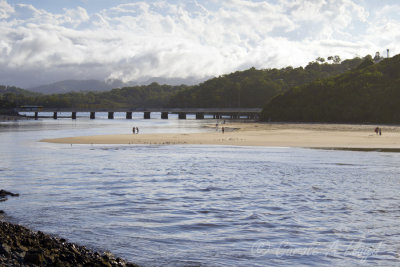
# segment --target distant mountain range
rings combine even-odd
[[[184,79],[176,78],[156,78],[150,78],[142,82],[131,82],[125,83],[119,80],[110,80],[106,82],[97,80],[67,80],[56,82],[55,83],[28,88],[26,90],[33,92],[44,94],[62,94],[70,92],[101,92],[108,91],[112,89],[140,85],[147,85],[155,82],[159,84],[178,85],[184,84],[187,85],[192,85],[204,81],[199,79],[191,78]]]
[[[45,85],[39,86],[26,89],[29,91],[45,94],[62,94],[70,92],[77,92],[100,91],[108,91],[112,89],[116,84],[108,84],[104,82],[96,80],[67,80]]]

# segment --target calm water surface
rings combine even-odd
[[[15,123],[0,123],[0,187],[21,194],[20,198],[12,198],[0,204],[12,221],[39,230],[65,237],[69,240],[98,250],[108,250],[117,255],[144,266],[376,266],[400,266],[400,153],[338,151],[286,148],[216,146],[96,145],[74,145],[39,143],[39,139],[81,135],[131,133],[132,126],[138,126],[141,133],[166,132],[191,132],[208,131],[201,126],[215,121],[142,119],[126,120],[118,117],[114,120],[107,120],[96,114],[96,120],[81,118],[75,121],[68,119],[31,121]]]

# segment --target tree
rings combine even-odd
[[[325,79],[320,80],[304,85],[295,87],[285,93],[275,97],[264,107],[261,117],[264,121],[325,122],[348,123],[400,123],[400,107],[399,103],[400,95],[400,89],[398,85],[400,82],[400,55],[375,63],[370,55],[364,57],[362,63],[356,68],[343,74]]]
[[[333,62],[335,64],[339,64],[341,62],[341,58],[337,55],[333,56],[330,56],[327,58],[328,60]]]

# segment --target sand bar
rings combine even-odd
[[[170,145],[176,144],[181,145],[187,144],[198,145],[223,145],[246,146],[292,147],[325,148],[350,149],[369,149],[400,150],[400,126],[381,126],[382,132],[381,136],[374,133],[375,125],[321,124],[298,124],[254,123],[228,123],[225,125],[225,134],[221,132],[220,126],[217,132],[214,126],[210,126],[210,132],[202,133],[178,134],[128,134],[87,136],[71,137],[52,139],[44,139],[40,141],[45,142],[71,144],[137,144]]]

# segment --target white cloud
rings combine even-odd
[[[90,15],[83,7],[65,9],[59,15],[24,4],[11,6],[4,0],[0,0],[0,68],[5,71],[0,76],[0,84],[5,83],[26,86],[35,85],[47,79],[85,79],[93,78],[98,79],[145,80],[150,77],[182,78],[193,77],[201,78],[218,75],[253,66],[258,68],[294,66],[304,65],[319,56],[339,55],[344,58],[366,53],[374,53],[380,46],[390,46],[398,50],[400,20],[395,15],[383,20],[383,14],[388,14],[400,6],[385,7],[371,15],[365,6],[352,0],[283,0],[276,3],[264,1],[234,0],[215,2],[212,9],[199,1],[183,1],[176,3],[165,1],[143,1],[115,6]]]
[[[394,55],[400,52],[400,46],[399,48],[400,38],[400,22],[398,14],[400,13],[400,5],[385,5],[376,11],[375,18],[371,23],[370,21],[366,34],[369,40],[369,45],[373,50],[381,53],[381,55],[386,55],[386,49],[390,49],[390,54]]]
[[[398,5],[384,5],[381,9],[376,12],[376,17],[382,20],[390,20],[398,18],[398,16],[400,12],[400,6]]]
[[[322,38],[333,38],[337,35],[345,36],[348,34],[349,28],[353,23],[360,22],[365,22],[369,15],[365,8],[355,3],[351,0],[298,0],[294,1],[286,0],[282,4],[284,10],[287,10],[287,14],[294,24],[299,25],[299,29],[307,33],[303,36],[307,36],[311,35],[313,39]]]
[[[13,7],[12,6],[8,4],[6,0],[0,0],[0,19],[6,19],[10,17],[15,11]]]
[[[75,8],[77,9],[64,9],[65,13],[65,15],[61,17],[63,17],[65,21],[65,23],[69,23],[76,27],[77,26],[84,22],[90,21],[89,20],[90,18],[87,12],[84,8],[80,7]]]

